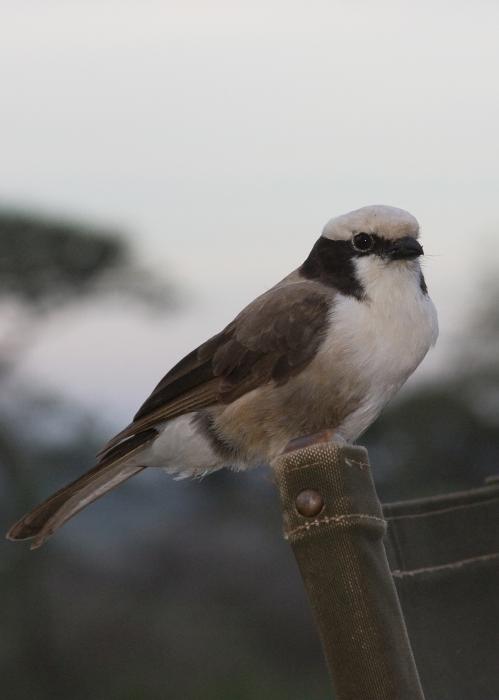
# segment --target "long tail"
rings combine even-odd
[[[157,430],[151,429],[138,434],[109,450],[95,467],[76,480],[58,491],[21,519],[6,533],[9,540],[21,540],[34,538],[31,549],[38,548],[57,530],[71,518],[88,505],[131,477],[144,469],[146,465],[138,466],[129,462],[145,445],[157,436]]]

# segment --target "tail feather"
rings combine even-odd
[[[146,444],[157,436],[156,430],[150,430],[133,437],[110,452],[95,467],[79,478],[58,491],[21,519],[6,533],[9,540],[21,540],[34,538],[31,549],[39,548],[57,529],[88,505],[145,468],[145,466],[137,466],[129,463],[130,458],[136,455]]]

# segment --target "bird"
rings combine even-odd
[[[417,219],[402,208],[373,204],[330,219],[302,265],[246,306],[226,327],[188,354],[163,377],[135,415],[131,423],[104,446],[93,469],[58,491],[11,527],[6,537],[12,540],[32,539],[32,549],[40,546],[71,517],[115,487],[146,468],[161,468],[176,478],[200,477],[225,467],[240,470],[272,462],[298,440],[313,436],[343,444],[355,442],[377,417],[423,359],[438,337],[437,311],[430,297],[420,263],[424,251],[419,241],[420,228]]]

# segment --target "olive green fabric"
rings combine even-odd
[[[430,498],[386,505],[384,511],[388,521],[387,551],[403,609],[421,679],[427,700],[499,700],[499,481],[486,486],[469,491]]]
[[[286,454],[277,459],[273,465],[282,503],[285,535],[293,548],[315,616],[336,694],[337,700],[422,700],[423,696],[394,584],[391,576],[383,543],[386,525],[371,477],[366,449],[358,447],[340,447],[333,443],[319,443]]]

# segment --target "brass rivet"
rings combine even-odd
[[[299,514],[305,517],[314,517],[320,513],[324,506],[324,500],[320,493],[311,489],[306,489],[299,493],[295,501],[297,510]]]

